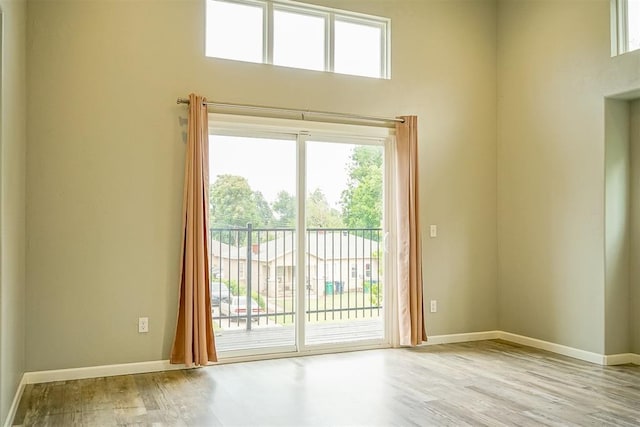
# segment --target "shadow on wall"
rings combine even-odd
[[[633,352],[638,352],[640,325],[640,317],[634,308],[639,305],[640,292],[638,289],[640,281],[640,268],[629,261],[636,257],[640,250],[640,222],[634,220],[634,213],[640,211],[640,199],[633,190],[640,182],[640,99],[628,94],[615,99],[609,98],[605,99],[605,272],[605,354],[615,354]]]

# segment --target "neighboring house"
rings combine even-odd
[[[328,282],[338,290],[364,290],[380,279],[382,258],[382,242],[350,234],[347,230],[308,230],[307,235],[307,249],[305,253],[305,262],[307,266],[306,281],[307,289],[315,293],[322,294],[327,290],[325,286]],[[270,236],[271,240],[266,241],[266,233],[262,238],[263,242],[253,243],[250,252],[247,246],[241,247],[226,244],[216,240],[211,241],[212,279],[234,280],[241,286],[247,286],[248,266],[251,265],[252,290],[265,294],[277,294],[293,289],[297,262],[295,249],[296,245],[295,236],[291,230],[279,230]]]
[[[224,243],[213,238],[210,241],[210,252],[211,260],[210,264],[212,280],[235,280],[240,286],[246,286],[245,267],[246,269],[246,251],[235,246]]]

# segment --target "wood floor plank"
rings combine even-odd
[[[635,365],[605,367],[499,340],[429,346],[410,349],[390,349],[211,366],[205,368],[31,385],[26,386],[13,425],[148,426],[357,426],[568,426],[607,425],[640,426],[640,367]]]

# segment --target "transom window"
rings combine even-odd
[[[612,55],[616,55],[635,50],[640,49],[640,0],[612,0]]]
[[[206,56],[305,69],[379,78],[390,78],[389,51],[390,19],[299,3],[268,0],[207,0],[206,23]]]

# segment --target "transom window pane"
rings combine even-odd
[[[345,21],[336,20],[335,25],[335,50],[334,71],[338,73],[351,74],[378,78],[381,77],[381,65],[382,53],[381,49],[382,31],[381,27]]]
[[[635,50],[640,48],[640,0],[628,0],[627,7],[627,26],[628,30],[627,39],[627,51]]]
[[[263,17],[264,11],[263,6],[214,0],[208,0],[207,5],[206,48],[206,55],[221,58],[253,62],[263,62]]]
[[[274,16],[273,35],[274,39],[273,54],[273,63],[277,65],[323,71],[325,67],[325,17],[315,16],[280,10],[274,10]]]

